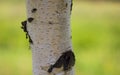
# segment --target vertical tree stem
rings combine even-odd
[[[48,73],[48,68],[49,70],[50,65],[54,64],[62,54],[64,52],[69,50],[70,48],[72,51],[71,37],[70,22],[71,8],[71,4],[72,4],[71,0],[27,0],[27,18],[28,16],[27,23],[27,32],[28,30],[29,38],[32,40],[32,44],[31,42],[30,46],[32,50],[33,67],[33,71],[34,75],[73,75],[73,68],[70,70],[66,72],[62,70],[61,71],[57,71],[58,68],[54,69],[52,73]]]

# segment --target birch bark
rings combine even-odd
[[[28,35],[31,42],[30,41],[30,46],[32,50],[33,69],[33,74],[36,75],[72,75],[74,74],[73,67],[68,71],[67,72],[58,68],[54,68],[52,72],[50,73],[48,73],[48,68],[49,70],[50,65],[54,64],[59,58],[62,54],[64,52],[69,51],[67,50],[72,50],[71,37],[70,20],[71,11],[71,7],[72,1],[70,0],[27,0],[27,26],[26,24],[27,30],[27,35]]]

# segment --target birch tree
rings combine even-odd
[[[30,39],[29,40],[30,46],[32,50],[33,71],[33,74],[36,75],[74,75],[74,69],[73,67],[75,63],[75,58],[74,54],[72,50],[72,46],[71,39],[72,38],[71,33],[70,22],[70,18],[72,7],[72,0],[28,0],[26,1],[27,15],[27,20],[23,21],[22,24],[22,28],[26,34],[26,38]]]

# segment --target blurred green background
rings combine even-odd
[[[72,25],[72,32],[73,40],[72,38],[73,43],[74,51],[76,55],[76,64],[75,68],[76,74],[74,75],[120,75],[120,4],[119,0],[92,0],[74,0],[74,4],[72,13],[71,17],[72,17],[71,21]],[[21,21],[25,20],[26,18],[26,11],[25,0],[0,0],[0,51],[0,75],[32,75],[32,69],[31,50],[30,51],[29,48],[28,40],[26,40],[25,35],[25,34],[21,28]]]

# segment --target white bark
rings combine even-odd
[[[32,17],[34,19],[30,22],[27,22],[27,29],[32,41],[33,41],[33,44],[30,44],[32,50],[33,68],[33,74],[36,75],[73,75],[73,67],[70,71],[64,72],[63,70],[59,70],[58,72],[58,68],[53,69],[53,71],[52,73],[48,73],[47,71],[50,66],[50,65],[54,64],[61,55],[64,52],[70,50],[68,49],[72,49],[71,40],[70,20],[71,6],[71,0],[27,0],[27,16],[28,18]],[[34,9],[35,11],[32,10]]]

